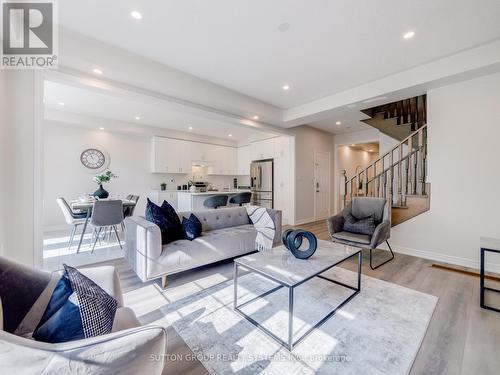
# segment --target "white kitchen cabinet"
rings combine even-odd
[[[250,164],[252,159],[251,158],[251,146],[247,145],[249,146],[243,146],[238,148],[237,153],[237,175],[241,175],[242,176],[246,175],[250,175]]]
[[[271,159],[275,157],[275,138],[271,138],[265,140],[251,143],[251,161],[266,159]]]
[[[237,175],[237,149],[233,147],[223,146],[214,146],[211,150],[211,165],[208,170],[208,175]]]
[[[161,137],[153,137],[151,141],[151,173],[158,173],[185,174],[191,173],[192,169],[192,165],[191,156],[189,151],[191,142]]]
[[[191,160],[198,162],[200,161],[205,162],[212,162],[213,156],[213,149],[214,145],[209,144],[200,142],[190,142],[190,150]]]
[[[160,206],[162,205],[163,201],[167,201],[177,212],[178,208],[178,192],[176,191],[167,191],[155,190],[150,193],[149,197],[151,201]]]

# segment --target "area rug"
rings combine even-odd
[[[361,292],[322,325],[311,333],[290,352],[233,310],[233,281],[228,281],[220,284],[161,308],[162,314],[186,343],[208,371],[212,374],[275,374],[279,375],[304,374],[408,374],[422,342],[437,302],[437,297],[363,275]],[[294,334],[296,338],[320,320],[352,291],[318,278],[314,278],[295,289],[294,307],[295,311]],[[283,288],[247,305],[242,310],[281,338],[285,338],[288,331],[288,288]],[[275,283],[255,274],[246,274],[239,279],[238,297],[239,304],[276,286]],[[355,285],[356,273],[339,268],[326,272],[324,276]]]

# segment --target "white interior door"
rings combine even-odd
[[[330,213],[330,194],[331,190],[330,183],[330,152],[320,152],[316,151],[314,161],[314,186],[315,208],[315,220],[320,220],[328,217]]]

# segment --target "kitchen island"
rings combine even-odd
[[[185,191],[178,191],[178,211],[184,212],[187,211],[196,211],[208,209],[210,208],[204,207],[203,202],[207,199],[213,196],[218,195],[226,195],[229,197],[228,202],[228,206],[231,197],[240,193],[246,192],[250,192],[250,190],[245,190],[241,190],[221,191],[193,192]]]

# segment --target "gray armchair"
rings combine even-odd
[[[370,265],[371,269],[375,269],[394,259],[394,254],[389,243],[391,224],[390,220],[388,203],[385,198],[363,197],[355,197],[349,205],[347,205],[341,213],[327,219],[327,225],[332,241],[348,245],[369,249],[370,253]],[[344,230],[345,216],[350,213],[357,218],[364,218],[373,215],[376,227],[374,231],[371,235],[348,232]],[[378,247],[383,242],[387,243],[392,256],[377,266],[373,266],[372,257],[372,251]]]

